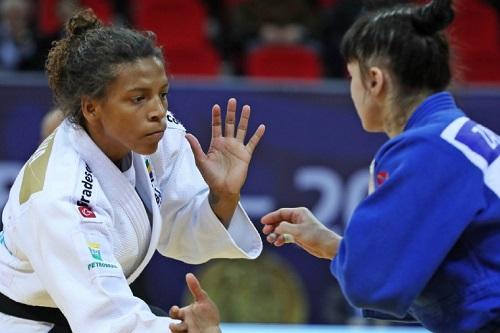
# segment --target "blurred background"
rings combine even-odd
[[[256,129],[259,123],[266,123],[267,131],[256,152],[242,196],[242,202],[259,230],[259,219],[265,213],[283,206],[305,206],[311,209],[326,226],[342,233],[355,206],[366,196],[369,164],[378,147],[386,140],[385,135],[364,134],[351,102],[344,64],[338,50],[341,37],[366,5],[373,6],[382,1],[342,0],[0,0],[0,210],[4,204],[14,177],[41,140],[40,126],[43,118],[54,105],[43,69],[45,60],[52,41],[62,36],[61,24],[79,8],[91,7],[104,22],[155,32],[167,59],[171,83],[169,107],[180,121],[207,147],[210,139],[210,108],[215,103],[224,104],[230,96],[252,106],[251,128]],[[259,323],[314,324],[319,333],[320,325],[389,325],[381,322],[363,320],[358,311],[347,304],[329,270],[329,262],[313,258],[292,244],[276,250],[266,244],[262,256],[255,261],[215,260],[199,266],[192,266],[157,255],[142,275],[132,286],[135,293],[155,305],[168,309],[171,305],[189,302],[183,281],[185,272],[195,272],[220,308],[223,321],[227,323]],[[500,24],[500,0],[455,0],[457,17],[447,32],[455,47],[453,64],[455,79],[452,89],[460,105],[470,117],[500,133]],[[269,325],[269,331],[277,332],[277,327]],[[236,328],[227,324],[225,332]]]

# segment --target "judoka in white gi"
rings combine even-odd
[[[244,141],[250,114],[249,106],[243,106],[239,124],[235,130],[236,99],[229,99],[223,133],[220,106],[212,108],[212,142],[206,155],[198,142],[167,109],[168,82],[162,54],[151,35],[123,28],[103,27],[91,11],[83,11],[67,22],[67,37],[59,41],[50,51],[47,66],[49,81],[58,105],[66,113],[66,119],[38,148],[21,170],[12,188],[2,218],[4,228],[0,238],[0,332],[56,332],[59,328],[44,315],[47,308],[59,308],[74,332],[169,332],[170,317],[155,317],[144,301],[132,295],[129,285],[143,271],[156,249],[163,255],[191,263],[202,263],[212,258],[256,258],[263,248],[260,237],[238,201],[252,154],[264,132],[264,125],[259,127],[245,146]],[[169,276],[164,276],[164,283],[169,283]]]

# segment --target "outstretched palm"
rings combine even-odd
[[[212,109],[212,138],[207,154],[204,153],[197,139],[191,134],[186,135],[194,154],[197,166],[212,192],[221,194],[234,195],[238,194],[246,179],[249,164],[254,150],[264,133],[265,127],[261,124],[245,146],[244,141],[247,131],[250,114],[250,107],[247,105],[243,106],[240,120],[235,132],[236,109],[237,105],[235,98],[230,98],[227,105],[224,134],[222,130],[221,111],[220,105],[215,105]]]

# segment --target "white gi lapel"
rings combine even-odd
[[[149,202],[145,202],[152,215],[152,231],[149,246],[146,255],[135,271],[127,279],[130,283],[134,281],[142,271],[151,259],[156,249],[159,239],[161,228],[161,219],[158,200],[161,202],[161,194],[155,185],[155,178],[154,171],[148,159],[140,155],[133,153],[134,164],[136,169],[136,186],[139,192],[146,194],[142,196],[145,198],[149,198]]]
[[[143,203],[135,189],[121,172],[108,157],[104,154],[83,129],[75,128],[70,124],[65,124],[72,127],[68,132],[72,145],[82,158],[89,166],[96,177],[112,206],[121,209],[127,216],[130,221],[134,226],[139,225],[137,221],[146,221],[149,226],[149,218]],[[137,268],[127,279],[130,283],[138,276],[152,256],[156,247],[159,235],[160,221],[158,206],[156,204],[143,157],[137,154],[133,154],[136,176],[139,183],[148,185],[136,185],[144,186],[144,190],[148,191],[148,198],[153,201],[149,203],[153,217],[153,228],[146,255]],[[137,228],[139,241],[149,239],[149,235],[145,235],[145,230],[139,230],[143,228]]]
[[[87,163],[98,180],[103,190],[107,195],[108,200],[115,204],[117,204],[126,211],[128,216],[132,219],[147,219],[147,215],[141,200],[133,187],[122,173],[106,155],[97,147],[93,141],[83,129],[75,129],[68,133],[75,149],[86,163]]]

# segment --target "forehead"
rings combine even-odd
[[[108,87],[108,91],[126,91],[137,88],[146,89],[154,89],[166,85],[168,81],[162,61],[155,57],[141,58],[133,62],[120,64],[116,67],[117,74],[115,78]]]

